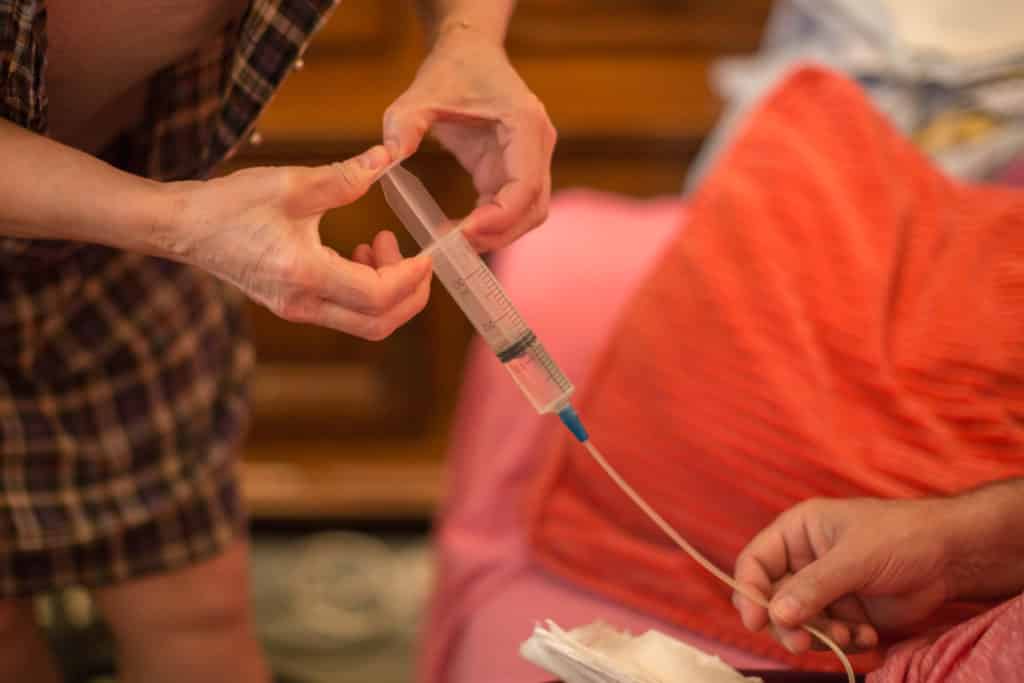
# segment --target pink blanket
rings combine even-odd
[[[882,668],[868,677],[868,683],[1007,683],[1024,680],[1024,594],[936,637],[915,639],[901,644],[891,651]]]

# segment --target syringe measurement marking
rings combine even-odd
[[[462,299],[466,299],[465,305],[476,304],[488,318],[479,323],[480,331],[493,345],[496,341],[491,337],[495,331],[500,331],[503,339],[514,339],[521,338],[524,331],[529,332],[521,318],[502,289],[497,279],[482,261],[478,261],[474,251],[473,267],[468,272],[462,273],[459,265],[465,265],[466,260],[453,258],[458,252],[447,252],[442,248],[440,253],[446,256],[456,275],[451,285],[452,293]],[[483,283],[476,286],[479,296],[474,293],[474,279],[483,278]],[[452,238],[459,233],[453,231]]]
[[[453,284],[456,287],[463,291],[469,291],[470,289],[469,282],[479,275],[484,266],[479,266],[474,270],[464,275],[459,275]]]
[[[497,306],[483,306],[489,317],[485,322],[481,323],[482,328],[488,332],[492,332],[497,329],[498,325],[512,317],[512,329],[505,332],[509,337],[516,338],[524,325],[511,303],[501,288],[497,280],[485,267],[481,266],[463,276],[459,277],[454,284],[462,295],[470,295],[473,290],[469,283],[474,279],[483,278],[481,289],[484,298]]]
[[[552,358],[544,350],[540,353],[535,355],[539,357],[540,363],[550,378],[562,389],[568,389],[570,385],[568,378],[564,376],[555,364]]]
[[[489,277],[483,276],[490,275],[483,265],[470,272],[457,278],[454,284],[461,290],[471,290],[470,282],[480,277],[485,277],[482,289],[483,296],[509,307],[510,303],[502,291],[499,284],[493,276]]]

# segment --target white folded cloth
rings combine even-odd
[[[743,676],[718,658],[654,630],[648,631],[641,636],[619,631],[601,621],[567,631],[548,619],[544,625],[537,625],[531,637],[522,644],[520,651],[524,658],[558,677],[565,683],[761,683],[761,679]]]

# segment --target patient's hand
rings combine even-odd
[[[770,612],[737,594],[733,599],[747,628],[755,631],[770,627],[782,644],[795,653],[811,648],[811,636],[798,626],[813,622],[832,636],[845,649],[866,649],[876,646],[880,631],[894,631],[923,620],[951,596],[949,519],[954,505],[949,500],[887,501],[872,499],[834,500],[810,500],[789,510],[754,538],[737,559],[735,579],[770,599]]]

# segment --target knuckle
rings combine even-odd
[[[748,544],[740,553],[737,557],[734,568],[734,573],[737,579],[744,577],[748,574],[753,558],[750,546]]]
[[[547,122],[549,119],[547,111],[542,101],[536,95],[532,94],[524,101],[523,112],[530,118],[534,120]]]
[[[535,96],[527,103],[526,112],[530,119],[538,124],[540,130],[547,140],[553,140],[557,134],[550,117],[549,113],[541,100]]]
[[[380,341],[388,337],[393,330],[382,318],[371,318],[365,325],[358,335],[369,341]]]
[[[292,292],[282,297],[278,303],[274,311],[278,316],[287,321],[301,323],[313,322],[315,320],[316,306],[306,297],[297,292]]]
[[[793,520],[799,518],[802,514],[807,501],[805,501],[787,509],[776,516],[772,526],[777,527],[785,527]]]
[[[405,109],[404,104],[401,100],[397,100],[384,110],[383,119],[386,124],[392,124],[398,121],[404,114]]]
[[[383,288],[373,288],[365,292],[364,299],[364,312],[373,315],[379,315],[386,311],[389,307],[389,298]]]
[[[804,513],[813,513],[822,512],[829,504],[829,499],[822,497],[813,497],[806,500],[801,504]]]
[[[421,137],[429,127],[429,121],[423,110],[401,99],[394,103],[385,111],[382,119],[384,131],[394,135],[407,135],[410,130]]]

